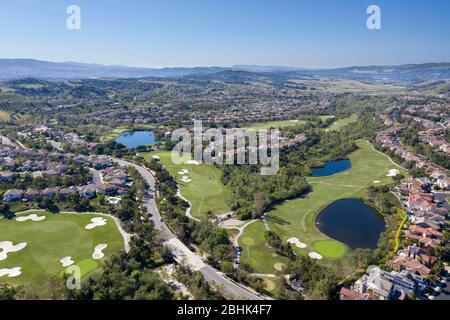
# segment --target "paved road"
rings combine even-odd
[[[193,269],[202,273],[205,279],[209,282],[213,282],[221,287],[225,293],[236,299],[263,300],[262,297],[237,284],[212,267],[207,264],[198,256],[185,245],[173,234],[162,220],[157,208],[155,200],[155,179],[148,169],[134,163],[120,159],[114,158],[112,160],[124,166],[132,166],[143,176],[150,188],[151,196],[146,198],[145,204],[152,221],[153,221],[156,229],[160,231],[162,238],[166,240],[167,245],[171,248],[176,260],[179,262],[183,261]]]

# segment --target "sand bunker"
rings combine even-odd
[[[90,230],[100,226],[103,226],[107,224],[107,220],[104,218],[101,217],[91,218],[91,223],[87,225],[86,225],[85,229],[88,230]]]
[[[22,272],[21,271],[21,267],[14,267],[16,268],[8,269],[0,269],[0,277],[6,276],[11,277],[9,278],[20,276]]]
[[[283,263],[275,263],[273,267],[276,269],[274,270],[280,271],[284,271],[286,269],[286,265]]]
[[[27,246],[27,243],[26,242],[20,243],[16,245],[13,245],[13,243],[9,241],[2,241],[4,242],[0,242],[0,261],[6,260],[8,256],[8,253],[15,252],[17,252],[23,249]]]
[[[321,260],[323,257],[323,256],[315,252],[311,252],[308,254],[311,259]]]
[[[187,169],[182,169],[182,170],[178,172],[178,174],[183,175],[189,174],[189,170]]]
[[[185,163],[188,164],[195,165],[199,165],[200,163],[198,161],[194,160],[189,160]]]
[[[187,176],[183,176],[180,180],[183,182],[188,183],[193,181]]]
[[[60,260],[60,264],[61,263],[63,267],[67,267],[73,264],[74,264],[74,262],[70,256],[68,256],[63,258]]]
[[[289,243],[296,245],[297,247],[302,249],[307,247],[308,246],[304,243],[300,242],[301,241],[297,238],[293,237],[291,238],[290,238],[286,241]]]
[[[104,257],[104,253],[102,251],[107,248],[107,244],[100,244],[95,247],[94,252],[92,255],[92,258],[96,260],[102,259]]]
[[[29,214],[31,215],[18,217],[17,216],[16,221],[20,222],[24,222],[30,220],[36,222],[42,221],[46,219],[46,216],[39,216],[35,214]]]
[[[387,175],[389,177],[394,177],[398,175],[399,173],[400,175],[400,171],[396,169],[390,169]]]

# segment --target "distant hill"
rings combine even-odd
[[[191,74],[219,72],[225,70],[224,68],[215,67],[181,68],[164,68],[160,69],[144,68],[139,68],[123,66],[109,66],[94,64],[87,64],[72,62],[65,62],[59,63],[36,60],[28,59],[0,59],[0,80],[7,80],[23,78],[56,79],[75,79],[98,78],[130,78],[153,77],[177,77]]]
[[[34,78],[50,80],[65,79],[114,78],[173,77],[191,77],[199,80],[203,77],[207,79],[228,80],[238,81],[242,77],[245,82],[252,78],[267,78],[281,80],[290,78],[313,77],[334,77],[370,81],[405,81],[420,82],[429,80],[438,81],[445,81],[450,80],[450,63],[439,63],[415,64],[392,66],[359,66],[331,69],[304,69],[287,67],[239,65],[228,68],[223,67],[163,68],[159,69],[149,68],[139,68],[123,66],[110,66],[94,64],[87,64],[72,62],[65,62],[59,63],[28,59],[0,59],[0,81],[25,78]]]

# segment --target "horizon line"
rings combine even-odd
[[[181,68],[189,69],[190,68],[234,68],[239,67],[274,68],[288,68],[292,69],[315,70],[326,70],[339,69],[363,67],[394,67],[410,65],[442,64],[450,64],[450,62],[444,61],[415,62],[410,62],[395,64],[377,64],[355,65],[346,65],[331,67],[306,67],[294,66],[280,65],[248,64],[219,65],[175,66],[139,66],[123,64],[107,64],[96,62],[82,62],[70,60],[45,60],[34,58],[0,58],[0,60],[28,60],[60,64],[67,63],[72,63],[90,65],[94,65],[106,67],[121,67],[141,69],[153,69],[157,70]]]

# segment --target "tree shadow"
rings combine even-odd
[[[277,224],[282,225],[287,225],[291,224],[291,223],[279,217],[267,216],[267,220],[269,220]]]

